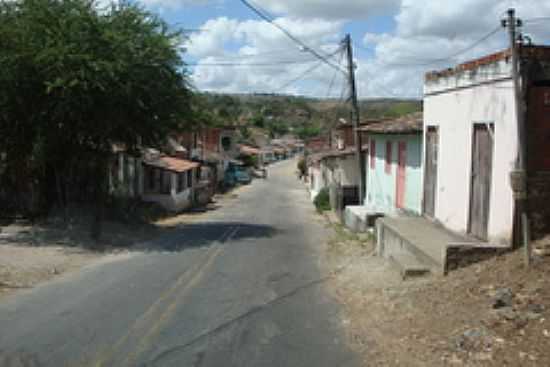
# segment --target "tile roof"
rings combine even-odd
[[[384,134],[396,134],[419,133],[423,130],[423,112],[417,112],[412,114],[411,114],[395,119],[377,122],[360,128],[357,130],[369,133]]]
[[[244,154],[259,155],[260,153],[260,149],[245,145],[242,145],[240,148],[240,152]]]
[[[155,159],[144,161],[144,164],[155,167],[179,173],[187,171],[191,169],[199,167],[200,165],[199,163],[179,158],[164,156],[162,156]]]

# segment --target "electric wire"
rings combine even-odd
[[[336,77],[338,74],[337,70],[335,70],[331,79],[326,96],[328,98],[331,94],[332,88],[334,84]],[[343,55],[343,47],[342,50],[340,52],[340,57],[338,62],[338,66],[340,67],[342,63]]]
[[[438,65],[444,63],[455,60],[459,56],[473,49],[489,39],[496,34],[501,30],[501,26],[499,25],[484,35],[479,39],[458,51],[444,57],[440,58],[429,59],[415,58],[413,59],[409,58],[408,60],[402,61],[397,60],[396,62],[385,62],[380,64],[381,66],[400,67],[418,67]],[[357,48],[357,43],[353,45]],[[367,48],[364,49],[368,50]]]
[[[283,65],[302,64],[306,64],[314,62],[319,60],[313,59],[309,60],[297,61],[285,60],[277,62],[261,63],[254,63],[250,62],[246,63],[241,63],[233,62],[235,63],[227,62],[203,62],[205,63],[198,62],[194,62],[188,63],[185,65],[192,66],[218,66],[222,67],[226,66],[235,67],[240,67],[238,66],[245,67],[249,66],[258,67],[269,67]]]
[[[282,32],[290,39],[296,43],[303,47],[304,50],[310,53],[326,64],[339,71],[345,73],[341,68],[329,61],[327,57],[323,55],[306,44],[283,27],[275,22],[275,20],[266,14],[246,0],[240,0],[243,4],[260,17],[277,28]]]
[[[274,93],[278,93],[282,91],[288,87],[289,86],[300,80],[301,80],[310,73],[317,69],[324,64],[327,64],[320,60],[319,61],[319,62],[306,70],[296,77],[290,80],[278,88],[276,89]],[[339,48],[337,51],[332,53],[327,56],[329,57],[333,57],[342,51]]]

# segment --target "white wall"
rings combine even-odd
[[[308,169],[308,183],[310,194],[311,200],[313,200],[324,186],[322,175],[320,167],[316,166],[310,166]]]
[[[167,210],[177,212],[189,208],[192,204],[192,196],[193,188],[187,188],[182,191],[178,193],[176,192],[177,182],[177,174],[172,172],[170,173],[171,187],[170,194],[146,193],[142,195],[142,200],[148,202],[155,202],[159,204]]]
[[[359,179],[360,175],[358,166],[355,155],[350,154],[348,155],[342,156],[335,158],[337,165],[335,172],[335,179],[343,186],[357,186],[360,184]]]
[[[494,124],[493,168],[490,201],[490,211],[488,227],[489,242],[510,243],[513,225],[513,199],[509,181],[509,173],[514,164],[517,148],[517,136],[515,114],[515,105],[512,82],[509,78],[502,80],[504,71],[509,67],[504,61],[497,65],[485,69],[483,73],[474,74],[470,73],[458,76],[451,76],[428,82],[425,86],[424,111],[424,132],[430,126],[439,126],[439,149],[435,214],[436,219],[451,230],[466,233],[468,225],[470,195],[473,124],[479,122],[490,122]],[[501,80],[486,84],[472,85],[482,78],[484,82],[491,73]],[[468,85],[472,87],[451,89],[458,86],[463,87]]]

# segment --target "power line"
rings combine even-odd
[[[326,56],[321,55],[320,53],[313,49],[296,37],[283,27],[278,24],[269,16],[265,14],[256,7],[252,5],[249,1],[245,0],[240,0],[243,4],[251,10],[261,18],[268,22],[277,28],[293,41],[303,47],[304,50],[310,53],[326,64],[336,69],[345,74],[345,71],[344,71],[336,65],[329,61]]]
[[[534,23],[542,21],[550,21],[550,17],[534,17],[536,18],[531,18],[525,19],[524,18],[523,23]]]
[[[335,70],[332,77],[331,81],[328,88],[327,94],[327,98],[330,96],[332,89],[334,83],[337,75],[338,74],[337,70]],[[340,53],[340,58],[338,64],[339,68],[340,67],[342,62],[343,56],[343,49]]]
[[[216,56],[212,57],[212,63],[232,63],[237,62],[234,60],[251,59],[261,59],[267,56],[274,55],[283,56],[302,56],[311,57],[307,54],[304,55],[304,51],[298,49],[292,50],[286,49],[279,49],[271,50],[254,54],[233,54],[220,56],[216,57]],[[274,62],[271,57],[269,61]],[[311,60],[316,60],[310,58]]]
[[[318,68],[323,65],[323,61],[321,59],[318,63],[307,69],[302,73],[298,76],[287,82],[283,85],[276,89],[275,93],[277,93],[285,89],[289,86],[302,79],[307,75]],[[341,48],[335,52],[329,55],[327,55],[328,57],[332,57],[341,52]]]
[[[232,67],[245,66],[264,67],[277,66],[282,65],[301,64],[305,64],[317,61],[318,60],[312,59],[311,60],[295,61],[291,61],[291,60],[275,62],[265,63],[243,63],[221,62],[207,62],[203,63],[199,62],[186,63],[187,66],[218,66],[225,67],[223,66]]]
[[[498,26],[483,36],[479,39],[462,49],[445,57],[440,58],[428,59],[423,59],[419,58],[412,61],[405,61],[401,62],[399,61],[395,62],[381,63],[382,66],[412,67],[416,67],[436,65],[454,60],[456,57],[461,55],[473,49],[500,31],[500,26]],[[364,49],[368,50],[367,48]]]
[[[289,81],[283,85],[276,89],[274,93],[278,93],[285,89],[289,86],[302,79],[308,74],[323,65],[323,61],[319,61],[319,62],[306,70],[297,77]]]

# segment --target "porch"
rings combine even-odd
[[[395,218],[386,217],[376,220],[377,244],[377,254],[389,260],[400,272],[403,278],[414,275],[429,273],[437,275],[444,275],[448,272],[452,254],[457,251],[470,250],[491,250],[508,249],[508,246],[483,242],[474,238],[451,232],[440,225],[420,216],[410,216]]]

